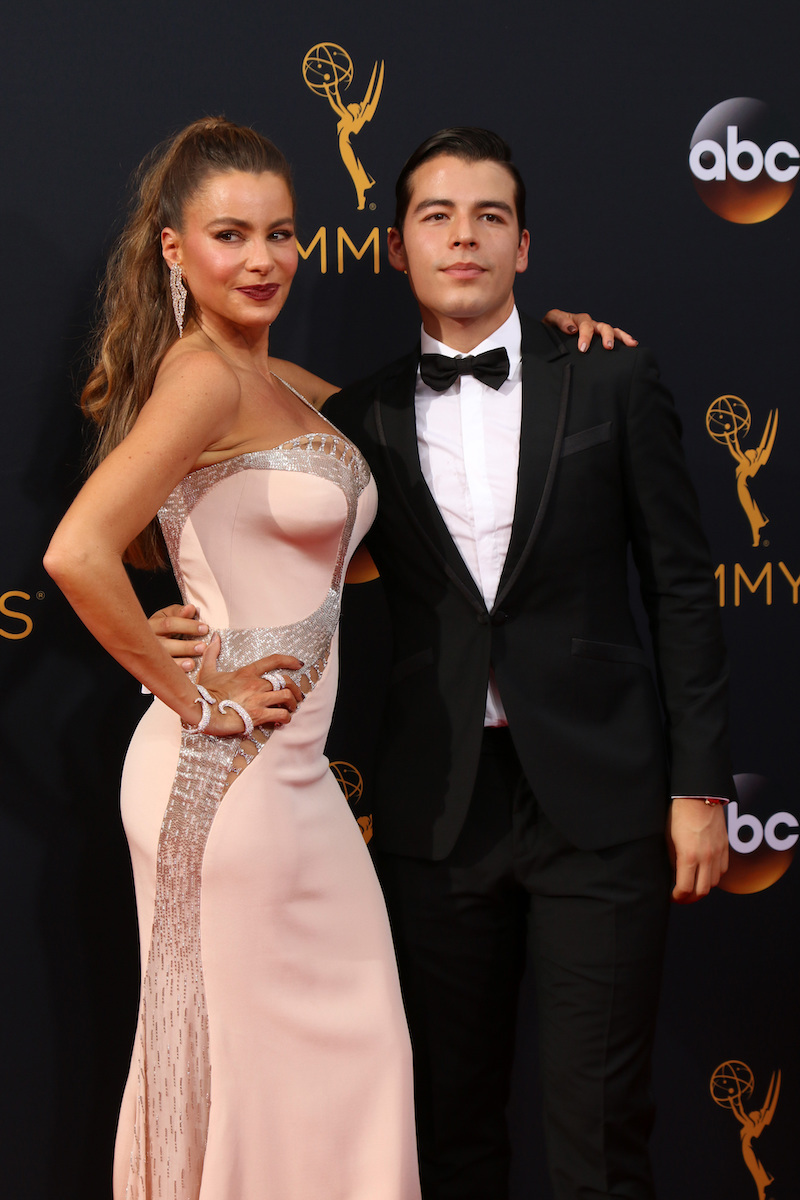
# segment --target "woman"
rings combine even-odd
[[[298,367],[269,358],[269,329],[284,305],[297,265],[293,192],[288,164],[271,142],[220,118],[191,124],[143,165],[137,203],[109,265],[97,364],[83,393],[83,407],[100,426],[94,471],[54,535],[44,563],[94,636],[157,697],[133,736],[123,772],[122,810],[133,863],[141,939],[142,989],[137,1035],[119,1122],[114,1171],[115,1200],[261,1200],[414,1200],[418,1196],[409,1047],[385,910],[363,840],[322,754],[336,691],[339,595],[347,560],[374,516],[376,496],[365,462],[314,409],[333,389]],[[214,633],[195,682],[163,652],[130,587],[122,562],[153,567],[164,557],[156,516],[186,605],[194,605]]]

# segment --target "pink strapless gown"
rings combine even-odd
[[[278,651],[298,656],[309,692],[288,726],[273,732],[254,759],[226,786],[240,740],[182,735],[178,716],[155,699],[133,736],[123,772],[122,809],[133,862],[140,932],[143,981],[139,1024],[119,1122],[114,1169],[114,1200],[415,1200],[419,1195],[413,1118],[410,1050],[384,902],[362,836],[323,753],[338,684],[337,625],[342,578],[348,558],[374,517],[377,496],[365,463],[342,438],[332,435],[297,438],[273,450],[246,454],[192,473],[174,492],[159,514],[182,595],[222,637],[221,671]]]

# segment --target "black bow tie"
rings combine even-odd
[[[461,375],[474,375],[477,379],[497,391],[508,377],[510,367],[508,354],[504,346],[477,355],[454,358],[438,354],[422,354],[420,362],[420,372],[423,382],[434,391],[441,392],[451,387]]]

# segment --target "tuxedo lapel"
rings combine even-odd
[[[566,422],[571,370],[565,347],[539,323],[522,316],[522,375],[523,387],[518,478],[515,510],[508,550],[494,606],[499,607],[516,581],[532,549],[544,519],[558,464]]]
[[[485,604],[478,588],[457,548],[428,487],[421,470],[418,447],[414,398],[417,366],[420,357],[418,351],[399,362],[397,373],[384,381],[376,393],[373,408],[377,436],[396,488],[396,496],[390,501],[382,493],[379,503],[398,502],[404,506],[414,526],[443,566],[451,580],[476,608],[485,610]]]

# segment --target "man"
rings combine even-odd
[[[726,739],[726,669],[711,569],[679,443],[679,422],[647,351],[586,349],[584,326],[579,347],[516,312],[512,285],[529,260],[524,187],[503,140],[481,129],[456,129],[435,134],[412,155],[398,180],[396,221],[388,239],[391,265],[406,273],[422,314],[422,348],[328,400],[324,413],[362,449],[377,480],[381,504],[367,543],[382,577],[392,620],[394,663],[379,745],[373,799],[375,860],[389,907],[414,1047],[421,1170],[425,1200],[502,1200],[508,1193],[509,1144],[505,1121],[520,977],[530,960],[536,984],[546,1139],[555,1200],[653,1200],[647,1144],[651,1123],[649,1071],[670,887],[669,847],[674,860],[673,897],[688,902],[708,892],[727,865],[727,845],[721,799],[732,795]],[[628,604],[628,547],[632,547],[651,630],[658,686],[652,680]],[[196,634],[196,622],[167,620],[164,630]]]
[[[649,353],[639,350],[579,353],[542,325],[518,316],[513,297],[514,276],[527,268],[529,237],[524,225],[524,188],[503,140],[483,130],[459,129],[436,134],[413,154],[398,180],[398,211],[389,238],[390,263],[406,273],[422,314],[422,371],[419,350],[328,400],[324,413],[363,450],[378,483],[381,506],[368,543],[383,581],[392,619],[394,664],[380,741],[373,801],[376,860],[391,916],[415,1052],[421,1167],[425,1200],[500,1200],[507,1195],[509,1150],[505,1121],[519,979],[530,955],[536,981],[546,1135],[556,1200],[610,1197],[650,1200],[654,1195],[646,1145],[651,1123],[649,1070],[669,893],[667,842],[674,859],[673,897],[686,902],[708,893],[728,863],[722,799],[732,795],[726,731],[726,668],[711,568],[679,442],[679,422]],[[653,640],[657,691],[628,606],[627,553],[632,548]],[[510,364],[507,380],[490,353],[488,382],[456,371],[454,356],[477,356],[504,347]]]

